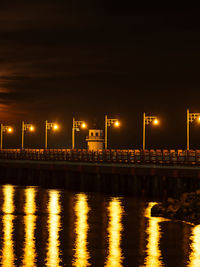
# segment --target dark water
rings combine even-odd
[[[153,218],[149,215],[150,209],[153,203],[143,199],[139,199],[132,197],[116,197],[106,196],[95,193],[94,194],[76,193],[53,189],[49,190],[37,187],[17,187],[10,185],[5,185],[0,187],[0,258],[1,266],[75,266],[79,267],[86,266],[107,266],[111,267],[126,266],[200,266],[200,225],[195,227],[191,225],[179,222],[173,222],[157,218]]]

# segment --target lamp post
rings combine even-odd
[[[0,147],[2,150],[3,144],[3,133],[7,131],[9,133],[10,133],[14,130],[9,126],[6,126],[2,124],[1,125],[1,136]]]
[[[53,130],[57,130],[58,128],[58,127],[57,123],[51,123],[46,120],[45,123],[45,149],[47,149],[47,145],[48,139],[47,141],[48,135],[48,130],[52,129],[53,127]]]
[[[146,116],[145,112],[144,114],[143,112],[143,150],[145,150],[145,133],[146,135],[145,129],[146,125],[150,124],[152,121],[156,126],[159,122],[157,116]]]
[[[72,133],[72,149],[76,148],[75,147],[75,131],[80,131],[80,127],[84,129],[85,128],[87,127],[85,122],[83,121],[76,121],[74,117],[73,118]]]
[[[105,149],[107,149],[107,145],[108,141],[107,142],[108,136],[108,132],[107,128],[108,126],[110,127],[113,123],[115,127],[119,127],[120,125],[119,121],[117,120],[119,119],[112,119],[107,117],[107,115],[105,115]]]
[[[198,119],[198,122],[200,122],[200,113],[191,113],[190,114],[189,109],[187,109],[187,150],[189,150],[189,123],[195,121],[193,120]]]
[[[35,130],[33,125],[31,124],[24,123],[24,121],[22,121],[22,143],[21,147],[23,150],[24,146],[24,134],[26,130],[30,130],[31,132]]]

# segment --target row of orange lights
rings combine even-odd
[[[59,125],[58,124],[54,124],[53,129],[53,130],[57,130],[59,129]],[[29,128],[29,131],[33,132],[34,130],[35,132],[35,128],[32,124]],[[119,127],[120,126],[120,122],[118,121],[117,120],[114,124],[115,127]],[[11,127],[10,126],[7,130],[8,133],[12,133],[13,132],[13,128]],[[81,128],[85,129],[86,127],[87,129],[87,125],[86,123],[82,123],[81,126]],[[156,124],[158,123],[156,119],[154,123]]]
[[[53,130],[57,130],[59,129],[59,125],[58,124],[54,124],[53,128],[52,126]],[[32,125],[28,128],[31,132],[35,131],[35,127]],[[115,121],[114,126],[116,127],[120,127],[120,123],[119,121]],[[7,130],[8,133],[12,133],[13,132],[13,128],[11,127],[10,126]],[[82,123],[81,126],[81,128],[85,129],[86,127],[87,129],[87,125],[86,123]],[[159,124],[159,120],[158,119],[154,119],[153,122],[155,125]],[[200,123],[200,116],[198,119]]]
[[[35,132],[35,128],[32,124],[29,128],[29,131],[33,132],[34,130]],[[8,133],[12,133],[13,132],[13,128],[11,127],[10,126],[7,130]],[[53,130],[58,130],[59,127],[56,123],[53,127]],[[83,128],[85,128],[84,126]]]
[[[157,125],[159,124],[159,120],[158,119],[154,119],[153,122],[153,124]],[[118,121],[117,120],[114,124],[115,127],[119,127],[120,126],[120,122]],[[54,124],[53,129],[54,130],[58,130],[59,128],[58,124]],[[32,133],[35,129],[35,128],[32,124],[29,128],[29,129]],[[87,127],[86,123],[82,123],[81,126],[81,128],[86,129],[84,128],[88,128]],[[10,127],[6,130],[10,133],[14,132],[13,131],[13,128],[11,127]],[[197,119],[200,124],[200,115]]]

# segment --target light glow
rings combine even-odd
[[[158,119],[154,119],[153,123],[156,125],[160,124],[159,123]]]
[[[35,130],[34,126],[31,125],[29,129],[30,131],[34,131]]]
[[[115,127],[119,127],[120,125],[119,121],[116,121],[114,124]]]
[[[58,130],[58,125],[56,124],[54,124],[53,127],[54,130]]]
[[[87,127],[86,123],[82,123],[81,126],[81,128],[85,129]]]
[[[13,131],[13,130],[10,126],[7,131],[9,132],[7,133],[12,133]]]
[[[200,116],[198,116],[198,119],[197,119],[200,124]]]

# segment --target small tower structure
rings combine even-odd
[[[98,150],[102,150],[104,146],[104,143],[103,130],[97,129],[90,129],[89,132],[89,136],[86,137],[86,140],[88,144],[88,149],[93,151]]]

